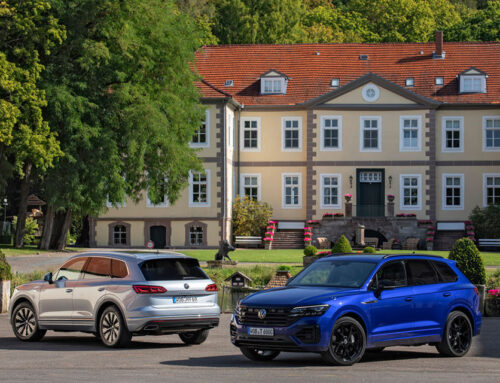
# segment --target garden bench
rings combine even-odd
[[[391,250],[393,245],[395,241],[395,239],[391,239],[382,243],[382,249],[387,250]]]
[[[376,237],[365,237],[364,242],[365,240],[365,246],[369,246],[375,248],[379,247],[378,246],[379,239]]]
[[[262,238],[259,236],[235,236],[235,245],[240,246],[257,246],[257,247],[262,245]]]
[[[479,247],[482,248],[500,248],[500,239],[480,239],[478,240],[479,244]]]
[[[406,250],[415,250],[418,248],[419,238],[408,238],[405,242],[403,246],[403,249]]]

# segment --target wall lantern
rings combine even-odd
[[[392,186],[392,176],[389,176],[388,179],[389,184],[389,188],[393,187]]]
[[[350,188],[352,188],[353,182],[353,176],[351,175],[349,176]]]

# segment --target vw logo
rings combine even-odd
[[[188,283],[185,283],[184,286],[185,289],[189,289],[189,287],[190,287]]]
[[[258,311],[258,315],[259,319],[264,319],[266,317],[267,313],[268,312],[264,309],[262,309]]]

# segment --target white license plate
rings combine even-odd
[[[248,329],[248,333],[249,335],[260,336],[274,336],[274,329],[272,328],[258,328],[251,327]]]
[[[197,297],[193,296],[181,296],[177,297],[173,297],[173,303],[177,304],[186,303],[197,303]]]

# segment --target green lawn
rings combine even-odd
[[[49,253],[53,253],[57,251],[51,250],[41,250],[34,246],[26,246],[22,248],[18,249],[14,248],[10,245],[0,245],[0,250],[7,256],[16,256],[31,255],[39,253],[40,254]],[[80,251],[85,250],[85,248],[71,247],[67,247],[64,252]]]

